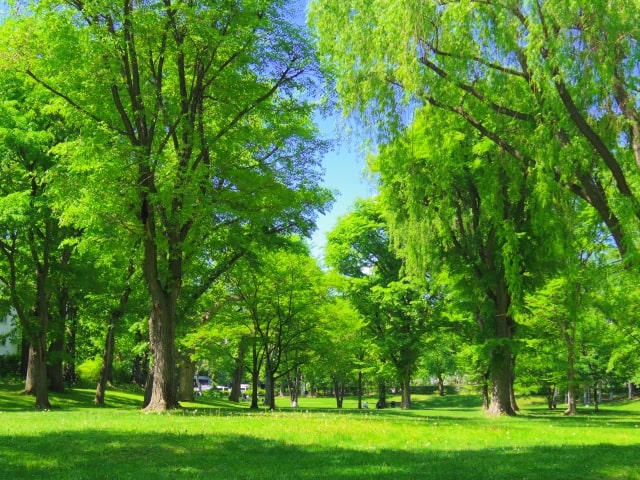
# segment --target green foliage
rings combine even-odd
[[[98,356],[88,359],[76,366],[76,371],[79,377],[79,381],[80,381],[82,385],[89,385],[97,383],[102,365],[102,358]]]

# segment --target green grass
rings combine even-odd
[[[473,395],[414,397],[414,410],[357,410],[355,399],[346,399],[344,411],[336,411],[334,399],[300,399],[301,408],[291,409],[286,399],[278,399],[278,408],[272,412],[249,412],[247,405],[235,406],[226,401],[206,397],[199,402],[185,405],[185,410],[160,415],[141,413],[139,392],[107,391],[107,408],[92,407],[93,391],[79,389],[67,394],[50,396],[55,407],[45,412],[32,409],[33,399],[19,394],[19,385],[0,384],[0,479],[226,479],[480,479],[640,479],[640,401],[607,403],[597,415],[584,408],[577,417],[564,417],[560,411],[549,412],[540,398],[520,398],[521,414],[515,418],[486,418],[481,411],[479,399]]]

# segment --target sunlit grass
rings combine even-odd
[[[331,478],[336,479],[411,479],[418,478],[463,479],[487,478],[496,479],[639,479],[637,464],[640,453],[640,401],[605,403],[598,414],[583,408],[577,417],[565,417],[560,410],[548,411],[540,398],[520,398],[521,413],[517,418],[485,418],[477,396],[414,396],[414,409],[357,410],[357,399],[348,399],[340,412],[331,398],[301,398],[299,408],[291,408],[287,398],[279,398],[275,411],[249,411],[247,402],[238,405],[206,396],[180,410],[161,415],[141,413],[141,391],[107,391],[107,408],[93,407],[93,390],[80,390],[51,396],[53,409],[43,412],[32,409],[33,399],[20,395],[18,385],[0,385],[0,478],[135,479],[215,478],[234,479],[274,478],[291,479]]]

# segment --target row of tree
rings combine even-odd
[[[146,390],[145,409],[168,410],[191,398],[199,360],[226,361],[236,401],[247,372],[253,383],[252,407],[258,408],[258,383],[264,379],[266,405],[273,407],[277,384],[286,384],[295,401],[303,380],[330,381],[339,406],[348,387],[376,380],[383,404],[389,381],[401,388],[403,408],[411,408],[411,382],[421,367],[442,384],[447,373],[466,373],[480,386],[489,413],[514,414],[516,389],[568,391],[569,413],[575,413],[578,385],[609,386],[638,379],[637,264],[639,164],[637,9],[623,0],[600,5],[576,1],[571,6],[522,2],[407,2],[314,0],[311,5],[312,26],[329,86],[344,111],[363,121],[378,147],[368,163],[380,190],[377,198],[359,202],[328,237],[326,272],[319,268],[300,239],[312,230],[315,216],[331,202],[331,193],[320,187],[320,156],[325,148],[311,122],[318,67],[311,42],[283,0],[136,3],[128,0],[121,4],[85,2],[19,4],[1,21],[0,74],[0,227],[0,294],[5,310],[14,309],[24,339],[26,391],[35,395],[37,407],[49,407],[48,388],[60,389],[75,376],[74,366],[102,352],[96,402],[104,403],[105,386],[120,364]]]
[[[396,248],[413,276],[435,278],[446,272],[444,283],[456,292],[455,300],[476,324],[465,343],[476,347],[477,374],[489,380],[490,412],[513,414],[517,408],[512,388],[520,369],[534,371],[533,363],[524,364],[532,348],[541,355],[535,365],[544,366],[554,354],[562,358],[566,366],[562,377],[569,390],[569,413],[575,412],[577,362],[595,363],[615,343],[613,329],[625,338],[605,371],[637,372],[637,323],[638,236],[640,225],[640,161],[639,8],[631,1],[588,2],[472,1],[441,2],[437,1],[313,0],[311,17],[324,67],[330,73],[337,100],[343,111],[364,124],[378,148],[368,164],[379,185],[382,208]]]

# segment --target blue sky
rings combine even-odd
[[[338,133],[341,129],[334,118],[324,118],[317,117],[316,122],[323,137],[337,140],[335,148],[327,153],[322,160],[325,171],[323,186],[335,191],[336,199],[331,209],[324,215],[319,216],[317,223],[318,228],[311,239],[310,243],[314,257],[322,260],[324,254],[323,250],[326,240],[326,235],[335,225],[339,217],[347,213],[357,198],[364,198],[370,196],[375,190],[366,179],[364,172],[366,163],[364,154],[357,138],[347,139],[345,135]]]

